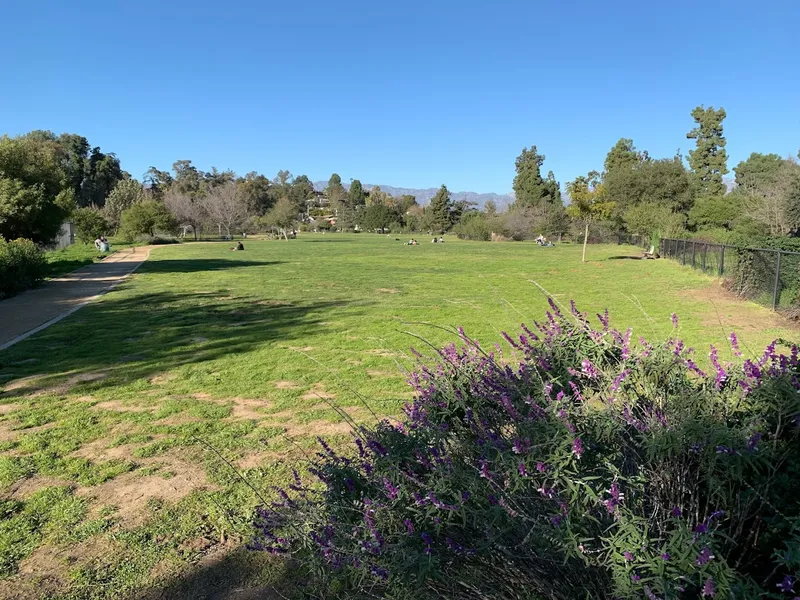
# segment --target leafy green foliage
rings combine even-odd
[[[61,168],[59,148],[51,141],[39,139],[35,136],[11,138],[4,136],[0,138],[0,235],[6,239],[27,238],[42,244],[49,243],[58,233],[65,218],[75,206],[75,197],[71,190],[61,185],[65,175]]]
[[[726,140],[723,134],[723,121],[726,117],[726,111],[722,108],[716,110],[712,107],[699,106],[692,110],[691,115],[697,126],[687,134],[687,139],[696,139],[696,148],[689,151],[689,161],[695,186],[699,194],[709,196],[724,195],[726,188],[722,176],[728,173],[727,165]]]
[[[351,207],[354,208],[365,205],[365,201],[366,195],[361,184],[360,180],[356,179],[352,181],[348,194],[348,200]]]
[[[141,202],[145,199],[145,193],[141,184],[134,179],[126,179],[119,182],[114,188],[106,199],[104,207],[104,210],[110,224],[116,228],[120,226],[122,212],[123,212],[135,204]]]
[[[638,166],[647,159],[647,155],[636,150],[632,139],[621,138],[611,149],[608,153],[605,160],[604,165],[605,172],[608,173],[619,170],[630,170]]]
[[[122,213],[121,222],[121,229],[125,235],[133,237],[144,235],[152,237],[159,233],[173,233],[177,227],[176,220],[163,203],[153,200],[146,200],[130,207]]]
[[[747,159],[742,161],[734,168],[736,185],[740,187],[750,185],[756,182],[772,182],[785,161],[778,154],[763,154],[753,152]]]
[[[84,243],[91,243],[100,236],[108,234],[109,227],[111,226],[105,212],[95,208],[88,207],[84,207],[75,210],[70,217],[77,230],[76,234],[79,240]]]
[[[698,229],[718,228],[733,229],[735,222],[742,217],[742,195],[738,193],[731,193],[724,196],[702,196],[696,199],[694,204],[688,214],[689,225]]]
[[[648,203],[666,206],[673,212],[687,213],[693,204],[695,193],[689,174],[679,156],[669,159],[652,160],[648,159],[635,164],[633,168],[615,169],[606,173],[603,182],[609,200],[615,202],[618,213],[623,213],[636,204]]]
[[[426,210],[426,216],[428,219],[428,224],[433,231],[437,233],[443,233],[447,231],[452,227],[454,222],[453,209],[453,205],[449,191],[445,185],[442,185],[431,200],[429,205]]]
[[[550,171],[547,180],[542,179],[541,168],[546,157],[538,152],[535,145],[529,149],[524,147],[515,164],[516,173],[513,183],[513,187],[515,194],[515,203],[520,206],[533,206],[543,202],[560,202],[560,191],[554,177]]]
[[[0,237],[0,299],[6,298],[39,284],[44,277],[47,269],[47,261],[42,251],[30,240],[18,239],[8,242]]]
[[[624,221],[628,231],[652,240],[654,236],[672,238],[681,234],[684,230],[684,216],[678,213],[673,213],[667,206],[647,203],[631,206],[624,214]]]
[[[287,231],[294,226],[298,219],[298,211],[296,205],[289,198],[281,198],[262,219],[262,223],[269,227],[274,227],[284,234],[285,239],[288,241]]]
[[[489,217],[479,212],[471,212],[464,216],[455,226],[453,230],[459,238],[463,239],[481,241],[489,241],[491,238],[492,228],[492,224]]]

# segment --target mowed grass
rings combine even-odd
[[[714,342],[730,357],[726,336],[735,329],[743,345],[756,353],[773,338],[795,336],[780,319],[762,307],[730,297],[715,280],[670,261],[629,260],[640,251],[625,246],[592,246],[587,264],[581,264],[579,246],[540,248],[532,244],[454,242],[408,247],[389,235],[307,235],[292,241],[245,241],[245,252],[230,252],[225,242],[158,247],[133,278],[102,299],[0,355],[0,598],[223,598],[241,588],[272,586],[291,596],[291,570],[268,555],[246,551],[253,511],[312,449],[317,434],[345,443],[349,426],[331,405],[344,408],[358,422],[373,422],[376,416],[397,415],[410,396],[403,371],[412,367],[409,346],[425,351],[456,339],[450,330],[459,325],[487,346],[501,340],[500,331],[516,332],[520,323],[542,318],[548,302],[534,281],[566,305],[571,298],[590,315],[609,308],[613,326],[656,340],[673,335],[670,313],[680,314],[679,334],[703,355]]]

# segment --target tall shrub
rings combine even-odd
[[[44,278],[47,262],[43,252],[31,240],[23,239],[18,239],[7,242],[0,236],[0,299],[6,298],[39,284]]]
[[[694,351],[675,337],[661,344],[632,343],[630,331],[612,330],[607,313],[600,315],[597,329],[574,307],[565,315],[553,302],[545,321],[508,340],[514,356],[486,351],[460,331],[462,345],[443,348],[432,364],[424,362],[409,378],[416,394],[402,421],[357,429],[352,451],[330,448],[325,442],[305,481],[298,475],[272,506],[261,509],[256,546],[278,554],[293,554],[322,579],[323,597],[462,598],[792,598],[800,557],[800,435],[799,363],[796,345],[787,356],[778,353],[773,342],[760,357],[723,365],[712,347],[709,374],[698,368]],[[730,344],[738,354],[738,342],[732,334]]]

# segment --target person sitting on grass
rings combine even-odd
[[[243,245],[241,241],[239,241],[235,247],[230,248],[231,251],[243,251],[244,249]]]

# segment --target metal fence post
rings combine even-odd
[[[719,267],[719,274],[720,278],[723,275],[724,271],[724,261],[725,245],[721,245],[721,249]]]
[[[776,310],[778,299],[779,282],[780,278],[781,257],[782,253],[778,250],[777,253],[776,270],[774,286],[773,293],[773,298],[772,307],[773,311]]]
[[[705,274],[706,270],[706,261],[707,255],[708,245],[707,243],[703,245],[702,264],[702,270]]]
[[[692,253],[691,264],[692,268],[695,268],[695,262],[696,246],[696,242],[692,240]]]
[[[685,265],[686,263],[686,241],[684,238],[683,243],[682,260],[682,264]]]

